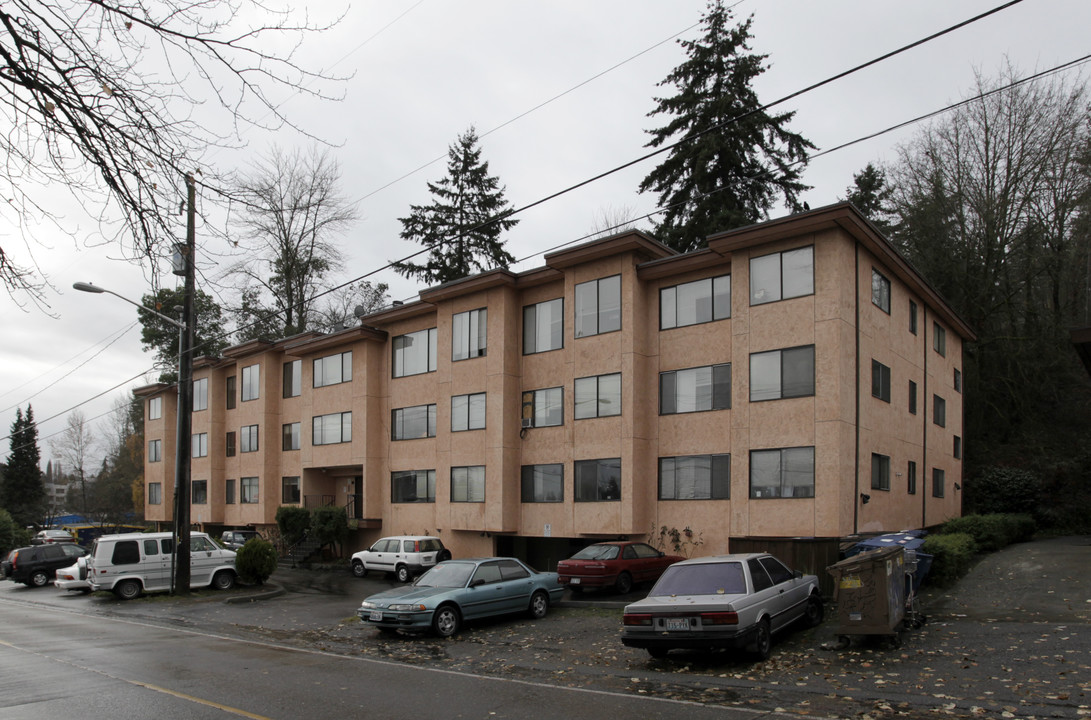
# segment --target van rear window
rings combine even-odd
[[[112,559],[113,565],[137,564],[140,560],[140,555],[137,541],[120,541],[115,544]]]

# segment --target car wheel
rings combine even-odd
[[[235,584],[235,576],[232,572],[224,570],[216,573],[213,577],[212,583],[212,587],[218,590],[224,591],[232,589]]]
[[[354,560],[352,563],[352,571],[355,577],[360,578],[364,578],[367,574],[367,570],[363,562],[359,560]]]
[[[114,593],[121,599],[126,600],[131,600],[136,598],[141,594],[142,590],[140,583],[135,580],[124,580],[115,585],[113,589]]]
[[[618,594],[627,594],[633,589],[633,581],[631,576],[628,572],[623,572],[617,576],[615,583],[615,589]]]
[[[540,619],[545,617],[548,611],[549,605],[549,599],[547,593],[543,591],[535,591],[530,600],[529,611],[530,617],[534,619]]]
[[[434,614],[432,624],[433,630],[438,637],[445,638],[454,635],[458,630],[461,622],[459,612],[454,606],[448,605],[444,605],[437,609]]]
[[[824,610],[821,598],[816,594],[812,594],[808,600],[804,613],[804,621],[807,627],[812,628],[821,624],[824,617]]]
[[[753,652],[757,658],[764,660],[769,657],[771,650],[771,633],[769,620],[765,618],[758,623],[755,633],[753,648]]]
[[[662,659],[668,656],[669,649],[665,648],[655,647],[657,648],[648,648],[647,650],[649,654],[652,658],[658,659]]]
[[[30,575],[28,585],[34,587],[43,587],[48,584],[50,579],[49,574],[44,571],[39,570]]]
[[[410,580],[410,573],[408,567],[404,565],[399,565],[395,571],[395,576],[398,582],[405,583]]]

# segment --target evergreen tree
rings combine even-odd
[[[144,350],[154,350],[156,354],[156,364],[160,370],[159,382],[174,383],[177,378],[179,343],[179,331],[177,327],[144,310],[137,310],[142,327],[141,337]],[[228,345],[222,310],[214,298],[198,289],[194,299],[194,310],[196,321],[194,337],[194,356],[216,356]],[[168,317],[177,317],[175,307],[182,307],[185,293],[184,288],[162,288],[155,293],[143,295],[142,304]]]
[[[497,177],[488,175],[488,162],[482,162],[476,130],[471,126],[449,149],[446,177],[436,183],[427,183],[434,202],[425,206],[412,205],[409,217],[399,219],[403,226],[401,237],[429,248],[427,259],[422,265],[409,261],[393,263],[394,269],[405,277],[416,277],[429,284],[441,284],[485,270],[508,266],[515,260],[504,248],[499,236],[520,221],[503,217],[511,209]]]
[[[18,407],[16,418],[11,428],[10,441],[11,452],[8,458],[0,495],[0,506],[9,511],[18,528],[37,524],[45,507],[46,495],[41,475],[37,428],[33,416],[32,407],[28,405],[26,415]]]
[[[679,40],[688,58],[658,84],[677,87],[677,95],[656,99],[658,105],[648,116],[665,115],[671,118],[667,124],[648,133],[653,137],[647,146],[655,148],[677,141],[662,162],[644,178],[638,189],[642,192],[653,191],[659,195],[659,205],[666,208],[656,229],[658,239],[682,253],[705,246],[707,235],[765,220],[779,195],[794,210],[800,209],[799,193],[810,188],[798,180],[813,143],[786,129],[795,112],[770,114],[763,110],[751,83],[765,70],[766,55],[751,54],[748,43],[752,18],[731,27],[732,13],[720,0],[711,1],[703,18],[704,36],[697,41]]]
[[[891,201],[893,190],[887,182],[886,172],[869,162],[863,170],[853,175],[854,184],[846,189],[846,200],[851,203],[885,234],[889,235],[892,228],[890,220],[892,210]]]

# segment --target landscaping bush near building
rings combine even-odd
[[[965,509],[972,515],[986,515],[1002,513],[1022,513],[1035,512],[1041,503],[1042,483],[1037,473],[1027,470],[1011,467],[987,467],[966,481]]]
[[[311,527],[311,512],[306,508],[298,506],[282,506],[277,508],[275,519],[283,542],[289,547],[300,541]]]
[[[1016,542],[1022,542],[1031,539],[1036,529],[1036,523],[1031,515],[1019,514],[996,513],[981,515],[968,515],[950,520],[941,529],[941,534],[959,534],[964,533],[972,536],[976,544],[978,552],[994,552]]]
[[[977,551],[977,545],[973,537],[966,533],[932,534],[926,538],[921,548],[922,552],[927,553],[933,556],[928,578],[928,583],[943,586],[951,584],[967,572]]]
[[[245,583],[262,585],[276,569],[278,564],[277,553],[272,543],[260,537],[254,537],[247,541],[236,553],[235,566],[240,579]]]

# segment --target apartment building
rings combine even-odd
[[[389,534],[438,534],[457,556],[513,553],[546,569],[590,540],[632,537],[660,544],[674,534],[693,555],[821,543],[828,558],[842,537],[933,526],[960,514],[963,422],[962,355],[972,331],[853,206],[841,204],[711,236],[705,250],[680,255],[639,231],[625,233],[545,255],[543,266],[526,272],[492,271],[424,290],[417,301],[385,309],[340,332],[245,343],[193,364],[191,518],[201,529],[272,525],[280,505],[344,507],[352,527],[349,551]],[[136,391],[146,401],[146,519],[168,525],[172,516],[176,394],[171,386],[151,385]]]

